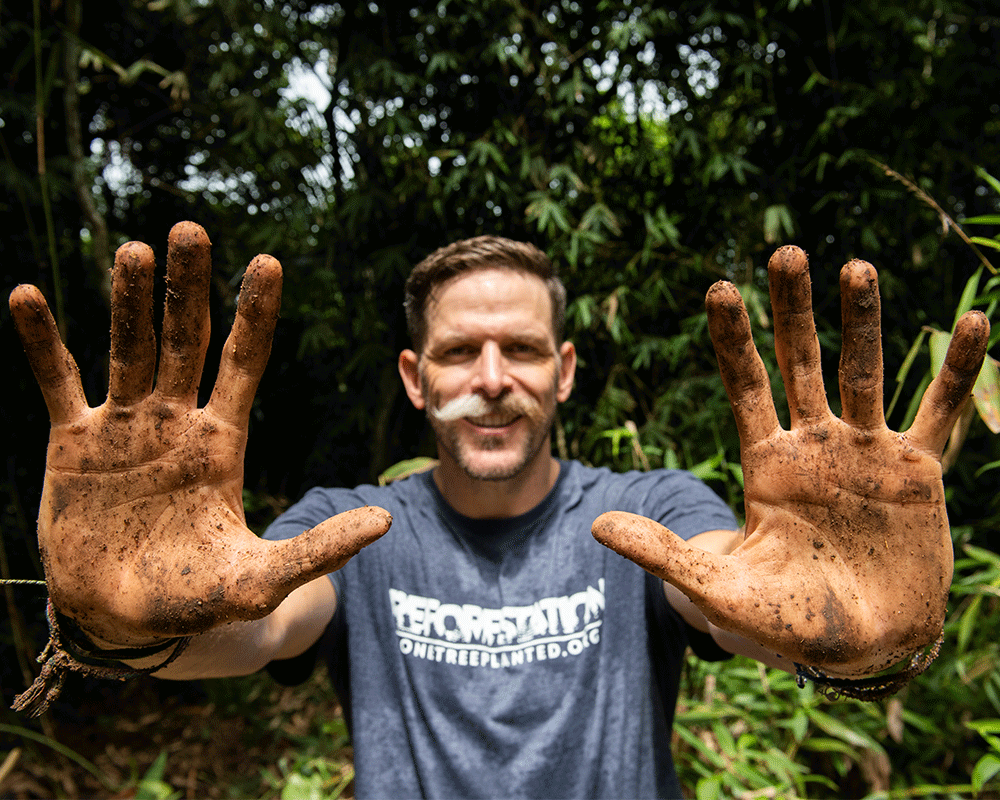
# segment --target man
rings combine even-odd
[[[688,642],[709,659],[734,651],[836,682],[862,678],[904,661],[933,642],[941,628],[952,563],[938,457],[979,370],[989,332],[983,315],[964,316],[940,376],[927,392],[913,427],[903,436],[886,430],[882,416],[877,284],[871,266],[854,261],[842,271],[845,334],[841,370],[843,420],[831,416],[823,391],[804,253],[785,247],[770,262],[776,346],[792,413],[791,431],[781,430],[736,288],[720,283],[708,292],[710,327],[740,432],[746,484],[746,532],[708,489],[682,471],[619,475],[552,459],[549,436],[556,407],[572,390],[576,352],[561,336],[566,296],[547,258],[529,246],[487,236],[445,247],[417,266],[408,284],[407,313],[414,349],[401,352],[398,369],[411,402],[428,413],[439,446],[436,470],[385,487],[311,491],[272,526],[264,543],[245,530],[240,502],[246,421],[277,313],[280,267],[261,256],[249,268],[214,393],[204,410],[194,406],[207,337],[208,240],[199,227],[181,223],[169,237],[167,306],[155,389],[151,314],[152,256],[138,243],[119,250],[113,283],[112,354],[108,403],[87,409],[74,368],[36,289],[15,289],[10,306],[54,421],[38,531],[53,605],[54,670],[73,665],[73,649],[154,669],[165,678],[239,675],[300,656],[325,637],[354,738],[359,796],[679,796],[668,747],[680,662]],[[887,588],[880,574],[888,563],[907,580]]]

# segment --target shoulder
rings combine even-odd
[[[728,530],[737,528],[735,516],[723,500],[705,483],[690,472],[673,469],[658,469],[645,472],[633,471],[617,473],[605,467],[593,468],[574,462],[564,462],[567,468],[566,483],[567,500],[577,505],[585,515],[593,514],[593,519],[607,511],[626,511],[656,520],[686,539],[709,530]]]
[[[408,508],[426,502],[430,489],[425,475],[415,475],[383,486],[363,484],[353,488],[333,487],[312,487],[296,502],[274,520],[264,533],[264,537],[270,539],[290,538],[339,513],[368,505],[376,505],[386,509],[396,519],[404,517]]]
[[[715,496],[714,492],[699,478],[687,471],[675,469],[659,469],[644,471],[615,472],[606,467],[591,467],[575,462],[563,462],[568,471],[567,480],[585,493],[595,493],[604,500],[617,500],[628,503],[646,503],[652,498],[662,498],[664,494],[693,492]]]

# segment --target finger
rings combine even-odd
[[[208,405],[212,412],[235,424],[246,424],[257,388],[268,359],[273,335],[280,308],[282,279],[282,270],[278,261],[267,255],[258,255],[250,264],[242,283],[236,315],[231,333],[224,347],[217,381]]]
[[[376,506],[366,506],[339,514],[291,539],[265,543],[268,547],[255,562],[246,578],[240,582],[256,594],[253,601],[245,605],[260,616],[272,610],[294,589],[316,578],[340,569],[363,548],[375,541],[389,530],[393,517],[385,510]]]
[[[170,584],[154,581],[152,588],[141,571],[123,571],[117,596],[122,602],[113,609],[116,630],[102,630],[101,623],[78,613],[69,614],[94,634],[115,642],[127,642],[129,632],[142,637],[199,633],[231,621],[260,619],[275,609],[294,589],[344,566],[352,556],[384,534],[390,528],[391,516],[381,507],[367,506],[339,514],[291,539],[276,541],[262,540],[247,529],[242,544],[232,547],[221,562],[207,554],[206,563],[212,574],[206,578],[195,565],[187,564],[179,574],[188,577]],[[159,563],[158,554],[151,551],[141,565],[148,576],[150,569],[162,574],[170,568]],[[145,597],[141,603],[126,603],[124,598]],[[67,604],[61,602],[60,609],[67,614]]]
[[[751,640],[773,652],[795,661],[819,665],[839,664],[856,654],[846,643],[856,638],[856,630],[844,630],[839,618],[828,619],[819,601],[828,595],[822,575],[813,570],[805,575],[792,574],[787,570],[788,554],[770,538],[759,539],[754,546],[766,541],[771,552],[765,555],[764,568],[759,564],[753,567],[734,555],[720,555],[703,550],[685,541],[655,521],[625,512],[607,512],[595,520],[592,531],[597,540],[678,589],[718,628]]]
[[[693,546],[657,522],[629,512],[613,511],[602,514],[593,523],[592,534],[597,541],[637,564],[645,570],[678,588],[712,621],[728,630],[738,629],[747,604],[738,601],[747,594],[746,568],[734,558],[712,553]]]
[[[152,317],[154,258],[151,248],[139,242],[129,242],[117,250],[112,278],[111,339],[109,371],[109,399],[120,406],[132,405],[150,393],[155,368],[156,346]]]
[[[830,415],[821,369],[820,352],[813,313],[807,255],[795,246],[785,246],[776,251],[769,261],[768,268],[771,301],[775,332],[775,353],[784,383],[793,428],[801,422],[807,423]]]
[[[717,354],[721,376],[734,413],[742,445],[746,446],[767,437],[780,427],[771,393],[769,377],[753,342],[749,319],[739,291],[732,283],[719,281],[710,288],[706,297],[709,331]]]
[[[209,337],[210,328],[208,299],[211,267],[210,252],[211,244],[204,230],[193,222],[181,222],[173,227],[168,238],[167,269],[166,282],[167,286],[160,361],[156,392],[164,398],[195,404]]]
[[[948,348],[942,368],[924,394],[913,423],[906,436],[914,446],[929,452],[940,458],[953,426],[967,401],[981,369],[990,334],[990,324],[986,316],[978,311],[969,311],[960,318]]]
[[[56,323],[42,294],[35,286],[25,284],[15,288],[10,295],[9,302],[12,317],[30,365],[41,390],[47,407],[52,425],[60,425],[76,419],[89,408],[83,390],[78,368],[72,356],[63,344]]]
[[[841,271],[840,278],[842,305],[842,348],[839,372],[843,420],[854,427],[868,432],[885,426],[883,406],[883,369],[880,324],[880,302],[876,269],[866,262],[852,259]]]

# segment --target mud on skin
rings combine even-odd
[[[264,370],[280,306],[282,267],[272,256],[257,256],[247,268],[232,330],[222,353],[216,385],[207,406],[197,408],[197,395],[209,336],[210,242],[205,230],[188,221],[174,226],[168,239],[166,297],[159,356],[152,326],[155,264],[151,247],[134,241],[117,252],[113,276],[108,401],[94,409],[88,405],[73,358],[61,343],[55,322],[40,291],[25,285],[10,293],[11,313],[52,419],[38,532],[43,564],[53,604],[106,645],[139,645],[158,638],[202,631],[231,620],[261,618],[303,582],[336,568],[388,529],[391,518],[384,511],[371,509],[305,535],[282,547],[261,540],[246,527],[241,501],[247,424],[257,385]]]

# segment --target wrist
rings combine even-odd
[[[123,680],[143,674],[151,674],[170,664],[184,651],[191,637],[178,637],[139,647],[105,648],[94,643],[73,620],[60,614],[55,608],[50,598],[47,604],[47,615],[50,632],[49,641],[38,660],[42,666],[40,674],[25,692],[16,697],[12,708],[16,711],[24,711],[35,717],[42,714],[59,694],[67,673],[75,672],[94,677]],[[125,660],[146,660],[152,661],[139,666],[128,664]]]
[[[856,678],[843,678],[832,676],[817,667],[794,663],[798,687],[803,689],[807,680],[814,682],[822,694],[833,700],[845,697],[867,701],[871,701],[884,698],[896,693],[911,680],[925,671],[939,654],[944,636],[943,629],[937,640],[889,668],[868,677]]]
[[[189,637],[164,637],[156,639],[141,639],[123,643],[110,641],[85,630],[73,619],[62,614],[50,603],[49,612],[50,624],[54,623],[59,632],[62,646],[83,663],[138,660],[157,655],[168,648]]]

